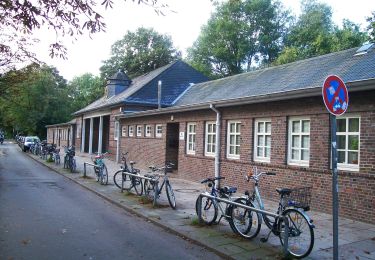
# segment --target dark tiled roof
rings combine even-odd
[[[366,54],[355,56],[357,48],[346,50],[300,61],[241,74],[217,80],[206,82],[192,86],[181,99],[176,102],[175,106],[188,105],[247,97],[252,97],[270,94],[310,88],[321,88],[324,80],[327,76],[332,74],[337,75],[342,78],[345,82],[350,82],[375,78],[375,48],[370,49]]]
[[[185,63],[183,62],[177,62],[173,67],[168,70],[166,70],[163,74],[156,77],[146,86],[140,89],[132,95],[124,100],[129,103],[134,102],[153,104],[158,105],[158,81],[161,80],[162,82],[162,91],[161,104],[164,106],[168,106],[172,105],[175,100],[188,88],[193,84],[203,82],[208,80],[208,78]]]
[[[128,102],[129,103],[133,103],[157,106],[157,84],[160,79],[162,82],[162,104],[165,106],[170,106],[190,85],[190,83],[198,83],[209,80],[205,76],[191,67],[183,61],[179,60],[133,79],[129,88],[117,95],[107,98],[105,96],[95,101],[84,108],[74,113],[75,115],[98,109],[103,109],[115,105]]]

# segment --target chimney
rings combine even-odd
[[[107,98],[117,95],[124,91],[130,86],[132,81],[131,80],[125,73],[122,69],[119,69],[116,73],[107,80],[107,87],[106,85],[107,91]]]
[[[162,108],[161,107],[161,96],[162,86],[162,82],[160,79],[158,82],[158,109]]]

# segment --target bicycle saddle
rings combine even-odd
[[[290,194],[292,190],[288,188],[277,188],[276,191],[281,195],[288,195]]]
[[[237,188],[235,187],[224,186],[224,187],[220,189],[221,192],[226,194],[230,194],[229,195],[236,192],[237,190]]]
[[[137,164],[135,163],[137,162],[133,161],[128,162],[132,165]]]

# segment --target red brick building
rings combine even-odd
[[[330,128],[329,115],[322,100],[322,84],[327,76],[333,74],[340,76],[348,87],[350,98],[349,107],[345,115],[337,117],[337,124],[340,214],[350,218],[375,223],[375,49],[370,45],[362,51],[352,49],[300,61],[280,66],[272,67],[213,81],[197,84],[191,87],[172,105],[164,108],[130,113],[112,113],[113,117],[119,119],[120,137],[117,144],[119,150],[128,151],[131,159],[144,166],[172,161],[176,164],[178,177],[194,180],[199,180],[209,176],[220,175],[225,177],[224,183],[237,186],[242,190],[250,188],[243,177],[254,165],[263,170],[277,172],[276,176],[265,177],[261,182],[263,194],[269,198],[276,198],[275,187],[313,186],[312,208],[331,213],[331,169]]]

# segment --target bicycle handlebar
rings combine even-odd
[[[211,182],[215,182],[213,181],[218,180],[225,179],[225,177],[223,177],[219,176],[221,177],[208,178],[201,181],[202,185],[204,183]]]

